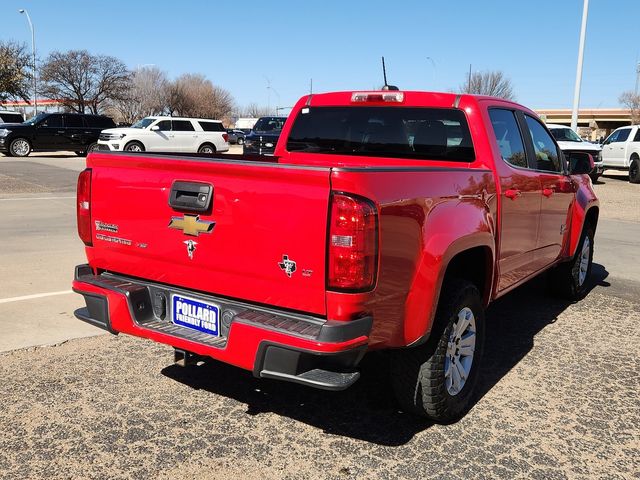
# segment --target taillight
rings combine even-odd
[[[229,136],[229,135],[225,133],[222,135],[225,142],[228,142]]]
[[[80,239],[88,246],[92,246],[91,212],[91,169],[86,169],[81,172],[78,178],[77,191],[77,226]]]
[[[333,194],[331,202],[331,211],[328,244],[328,271],[327,280],[329,289],[352,291],[364,291],[372,289],[375,283],[377,267],[377,212],[375,206],[368,200],[344,194]]]

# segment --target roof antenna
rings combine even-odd
[[[400,89],[396,86],[387,84],[387,80],[385,62],[384,56],[382,56],[382,64],[384,81],[384,85],[381,90],[388,90],[397,91]]]
[[[309,95],[306,102],[305,106],[310,106],[311,99],[313,95],[313,80],[311,77],[310,82],[310,90]]]

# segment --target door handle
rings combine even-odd
[[[521,196],[521,191],[517,189],[509,189],[505,191],[505,196],[513,200],[514,199]]]
[[[64,131],[57,131],[58,134],[63,134],[66,132]]]
[[[552,188],[545,188],[542,190],[542,194],[547,197],[549,197],[554,193],[554,189]]]

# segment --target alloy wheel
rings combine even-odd
[[[589,237],[585,236],[580,256],[578,275],[578,285],[581,286],[585,283],[587,276],[589,264],[590,257],[591,243]]]
[[[11,148],[12,153],[16,156],[24,156],[28,154],[30,150],[29,144],[26,140],[22,139],[18,139],[12,143]]]
[[[446,353],[444,369],[447,392],[452,396],[457,395],[463,388],[470,375],[476,343],[476,326],[475,317],[472,310],[465,306],[457,315],[457,319],[453,324],[449,336]]]

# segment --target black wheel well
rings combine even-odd
[[[630,159],[632,160],[637,159],[635,160],[640,159],[640,155],[639,157],[638,153],[635,152],[631,154]]]
[[[207,146],[211,146],[214,150],[214,151],[218,151],[217,150],[215,146],[212,142],[206,141],[208,142],[203,142],[198,148],[199,151],[202,147],[209,145]]]
[[[492,262],[493,257],[489,247],[481,246],[463,251],[455,255],[449,262],[447,266],[444,278],[443,283],[449,278],[456,278],[468,280],[478,288],[481,297],[486,305],[491,288],[492,274],[493,269]]]
[[[140,144],[142,147],[146,149],[146,148],[142,142],[138,140],[131,140],[127,142],[126,142],[124,146],[125,150],[127,146],[134,143]]]
[[[599,215],[599,207],[595,206],[594,206],[587,211],[584,222],[585,226],[588,224],[592,226],[594,232],[594,234],[596,229],[598,221]]]

